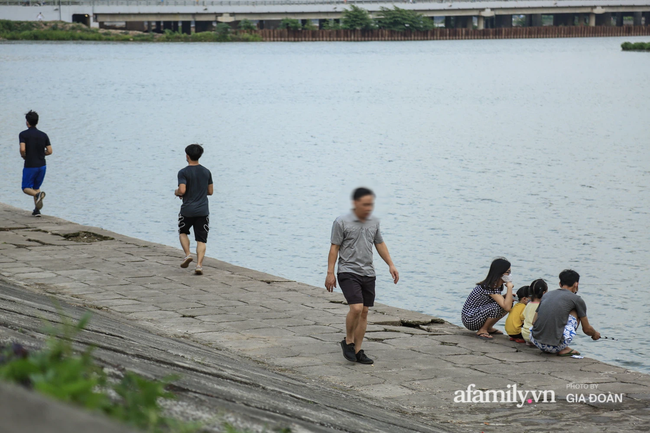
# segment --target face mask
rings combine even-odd
[[[505,283],[512,282],[511,275],[505,274],[501,278]]]

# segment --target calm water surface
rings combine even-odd
[[[184,166],[183,146],[196,141],[207,147],[202,163],[213,171],[216,192],[211,200],[212,226],[208,254],[229,262],[320,286],[324,280],[332,219],[349,209],[348,194],[360,184],[374,188],[385,239],[403,278],[397,286],[391,284],[386,265],[378,263],[378,301],[436,315],[459,325],[462,302],[496,255],[511,259],[516,288],[541,276],[554,288],[560,270],[570,266],[582,274],[580,295],[587,301],[589,321],[603,334],[620,340],[593,342],[581,333],[574,346],[586,355],[649,373],[650,289],[650,54],[620,52],[621,38],[594,39],[345,43],[176,44],[0,43],[0,201],[28,209],[31,200],[20,192],[21,161],[17,141],[28,108],[41,113],[41,128],[49,134],[55,151],[48,161],[46,213],[155,242],[177,246],[175,223],[180,202],[173,197],[177,170]]]

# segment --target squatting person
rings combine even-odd
[[[373,264],[373,244],[381,257],[389,267],[389,271],[396,285],[399,279],[399,274],[391,259],[389,252],[380,232],[380,221],[371,216],[374,206],[375,194],[367,188],[358,188],[352,193],[353,207],[351,212],[337,218],[333,223],[325,287],[331,293],[336,286],[335,266],[338,258],[338,282],[349,306],[346,322],[346,336],[340,343],[346,361],[373,364],[373,360],[368,357],[361,348],[367,325],[368,309],[374,305],[376,276]]]
[[[478,338],[486,340],[493,340],[492,335],[504,334],[493,326],[510,311],[513,305],[513,285],[511,277],[511,263],[504,258],[497,258],[492,263],[485,279],[477,284],[466,300],[462,310],[461,317],[462,322],[467,329],[475,331]],[[504,283],[506,287],[506,295],[502,295]]]
[[[178,219],[178,227],[180,243],[185,254],[185,258],[181,264],[181,268],[187,268],[193,259],[190,250],[190,241],[188,237],[191,228],[193,227],[195,239],[197,243],[196,251],[197,259],[197,265],[194,272],[199,275],[203,274],[202,264],[206,251],[206,246],[209,229],[209,205],[208,196],[213,195],[213,180],[210,171],[198,162],[205,150],[198,144],[191,144],[185,148],[186,158],[188,165],[178,172],[178,187],[174,194],[183,200]]]
[[[30,110],[25,116],[27,129],[19,134],[20,155],[24,160],[24,166],[22,178],[22,189],[24,193],[33,197],[35,207],[32,213],[33,216],[40,217],[40,210],[43,206],[43,199],[47,196],[45,192],[40,190],[46,174],[46,161],[45,157],[52,154],[52,148],[48,135],[36,128],[39,120],[39,115],[35,112]]]
[[[579,325],[582,324],[583,332],[594,340],[600,339],[601,335],[589,323],[587,316],[587,308],[583,299],[577,295],[580,276],[575,270],[566,269],[559,274],[560,288],[544,294],[540,301],[537,311],[533,319],[533,325],[530,331],[530,342],[544,352],[565,356],[579,355],[581,354],[568,346],[575,336]]]

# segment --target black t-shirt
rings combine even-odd
[[[40,131],[35,127],[30,127],[19,134],[19,143],[25,143],[25,149],[26,153],[24,167],[29,168],[42,167],[46,165],[45,154],[45,150],[47,146],[50,146],[50,142],[48,136],[44,132]]]
[[[211,173],[208,169],[200,165],[189,165],[178,172],[178,184],[186,184],[186,191],[183,197],[183,202],[180,213],[184,216],[188,217],[209,216],[208,186],[213,184]]]

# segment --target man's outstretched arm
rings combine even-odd
[[[584,333],[589,336],[594,340],[597,340],[601,338],[601,334],[597,331],[590,325],[588,320],[586,316],[579,318],[580,323],[582,324],[583,330]]]
[[[331,293],[336,286],[335,266],[339,251],[341,245],[331,244],[330,250],[328,256],[328,265],[327,274],[325,282],[325,288]]]
[[[399,273],[393,263],[391,258],[387,247],[385,242],[375,244],[377,251],[381,257],[389,267],[389,271],[396,285],[399,280]]]

